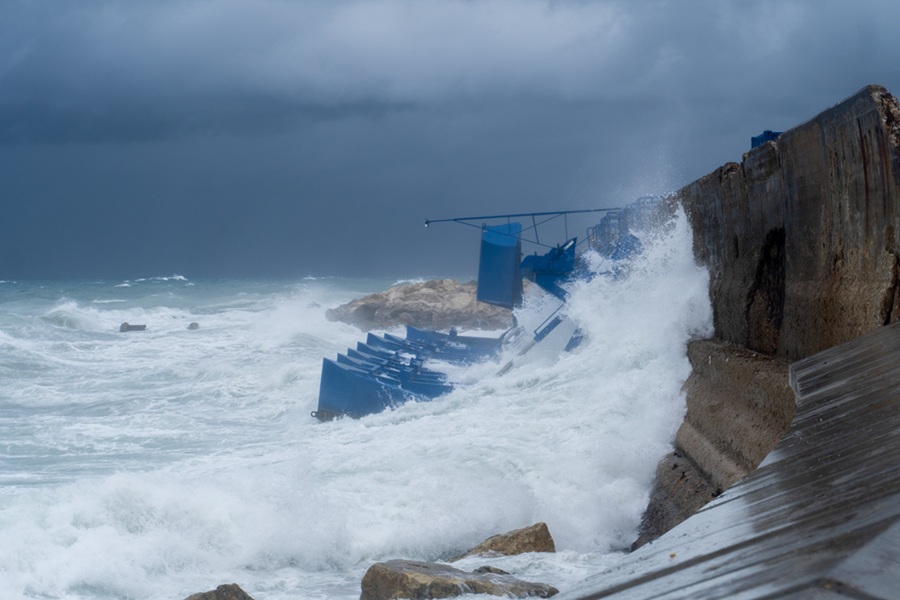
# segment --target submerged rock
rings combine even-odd
[[[193,594],[184,600],[253,600],[253,598],[246,593],[236,584],[224,584],[217,587],[215,590],[211,591]]]
[[[555,543],[545,522],[539,522],[533,525],[506,533],[493,536],[461,555],[450,559],[450,563],[469,556],[480,555],[513,555],[531,552],[556,552]]]
[[[558,589],[545,584],[522,581],[510,575],[490,572],[469,573],[447,565],[414,561],[392,560],[381,563],[377,563],[368,569],[362,581],[360,600],[391,600],[403,598],[424,599],[456,597],[465,594],[486,594],[498,596],[521,598],[528,597],[548,598],[558,593]]]
[[[480,302],[476,298],[476,284],[472,282],[463,284],[450,278],[395,286],[383,292],[372,294],[326,311],[328,320],[344,322],[356,326],[365,331],[404,325],[438,330],[459,327],[470,329],[505,329],[512,325],[512,315],[508,309]]]

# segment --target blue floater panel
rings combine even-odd
[[[503,225],[483,227],[478,277],[477,300],[487,303],[512,308],[520,304],[522,296],[522,282],[519,268],[521,252],[520,234],[522,227],[520,223],[511,223]]]
[[[379,412],[411,400],[422,401],[429,400],[450,392],[454,388],[446,374],[425,367],[424,363],[429,357],[455,364],[467,364],[493,356],[498,352],[504,338],[484,338],[419,330],[408,326],[406,339],[391,335],[369,334],[366,343],[359,342],[356,349],[349,348],[345,354],[338,354],[336,360],[324,359],[319,392],[318,409],[311,414],[323,422],[343,415],[356,418]]]

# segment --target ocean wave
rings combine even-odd
[[[184,276],[178,274],[174,274],[169,276],[160,276],[140,278],[128,280],[119,285],[124,285],[134,283],[161,282],[189,282],[189,279]]]
[[[70,329],[90,331],[97,331],[109,328],[101,314],[95,309],[82,307],[77,302],[69,300],[61,303],[45,313],[42,318],[44,322],[56,326]]]
[[[393,287],[403,285],[420,284],[424,283],[429,280],[425,278],[417,277],[418,278],[413,278],[399,279],[394,281],[390,286]]]
[[[291,283],[202,281],[190,289],[177,280],[164,292],[147,280],[127,288],[87,286],[22,309],[0,342],[0,351],[24,365],[3,375],[16,414],[0,424],[0,436],[16,453],[0,503],[0,562],[12,566],[0,573],[0,588],[46,597],[65,597],[80,589],[86,599],[183,597],[239,574],[249,594],[278,600],[300,597],[358,598],[360,577],[372,561],[400,557],[429,560],[456,554],[491,535],[541,520],[547,522],[560,551],[552,557],[509,559],[534,580],[577,582],[611,553],[628,545],[637,527],[658,459],[667,452],[685,409],[680,389],[688,371],[684,342],[709,330],[707,275],[695,267],[685,218],[656,244],[647,238],[647,258],[618,279],[603,277],[570,285],[569,314],[587,334],[587,342],[574,353],[531,356],[500,377],[496,363],[473,366],[467,384],[432,402],[412,403],[365,418],[320,423],[308,415],[316,403],[322,360],[358,342],[358,329],[326,320],[324,310],[376,285],[373,280],[303,279]],[[552,301],[532,296],[519,313],[521,323],[536,321]],[[147,323],[147,332],[123,335],[116,331],[120,322]],[[199,330],[188,331],[189,321],[200,321]]]

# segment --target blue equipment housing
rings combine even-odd
[[[496,226],[484,226],[482,234],[478,275],[477,296],[478,301],[511,309],[521,303],[522,295],[522,283],[520,271],[521,244],[520,237],[522,227],[520,223],[509,223]]]
[[[543,255],[534,255],[525,257],[521,264],[522,275],[561,300],[565,300],[567,295],[565,291],[559,284],[569,278],[575,270],[576,259],[575,252],[577,238],[572,238],[564,244],[552,249]]]
[[[777,139],[783,132],[769,130],[765,130],[761,135],[751,137],[751,149],[755,148],[769,141],[773,141]]]

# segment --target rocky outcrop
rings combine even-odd
[[[447,565],[414,561],[392,560],[376,564],[369,568],[362,580],[360,600],[377,600],[450,598],[466,594],[482,594],[518,598],[532,597],[547,598],[559,593],[557,589],[546,584],[526,582],[494,569],[483,569],[478,572],[466,572]]]
[[[211,591],[193,594],[184,600],[253,600],[253,598],[247,594],[236,584],[224,584],[217,587],[215,590]]]
[[[485,556],[508,555],[515,555],[530,552],[556,552],[555,543],[545,522],[540,522],[533,525],[506,533],[493,536],[461,555],[450,559],[451,563],[470,556],[480,555]]]
[[[459,327],[469,329],[505,329],[512,325],[512,316],[510,310],[476,301],[476,286],[474,282],[464,284],[450,279],[443,279],[395,286],[383,292],[372,294],[327,311],[326,315],[329,320],[340,321],[356,326],[365,331],[406,325],[437,330]]]

